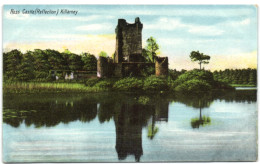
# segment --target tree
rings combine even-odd
[[[16,79],[18,74],[18,69],[19,71],[18,67],[21,63],[22,57],[22,52],[16,49],[14,50],[13,50],[7,53],[7,55],[4,59],[4,66],[6,78],[9,78]]]
[[[49,70],[51,69],[51,66],[48,60],[48,56],[47,55],[44,51],[39,49],[35,49],[33,52],[34,61],[35,77],[38,79],[42,79],[47,78],[49,74]]]
[[[69,56],[69,66],[70,70],[76,71],[78,70],[82,70],[83,64],[82,59],[81,61],[81,56],[71,53]]]
[[[103,51],[101,51],[98,56],[104,57],[108,57],[107,53]]]
[[[45,53],[48,57],[48,62],[50,63],[51,69],[56,70],[62,70],[66,69],[65,65],[65,61],[61,53],[55,50],[52,50],[48,49],[43,51],[45,52]]]
[[[97,60],[95,56],[91,54],[87,53],[83,53],[82,56],[82,60],[84,64],[83,66],[83,70],[92,71],[98,70],[97,69]]]
[[[33,52],[29,51],[28,52],[24,54],[22,59],[21,62],[21,63],[18,67],[18,73],[17,78],[22,81],[28,81],[34,79],[34,67],[33,62],[34,64],[34,59],[32,55],[32,53]]]
[[[146,42],[147,42],[147,44],[146,48],[147,52],[146,52],[149,56],[152,61],[154,62],[155,56],[156,56],[158,52],[157,51],[159,50],[159,46],[156,42],[155,38],[151,37],[149,38],[148,38]]]
[[[190,54],[191,61],[198,61],[198,62],[200,66],[200,71],[201,69],[201,64],[208,64],[210,59],[210,56],[206,55],[203,55],[205,54],[198,52],[200,51],[192,51]]]

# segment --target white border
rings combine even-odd
[[[68,1],[62,0],[46,0],[42,1],[38,0],[0,0],[1,7],[0,10],[1,15],[0,28],[0,35],[1,39],[0,42],[1,46],[3,46],[2,41],[2,33],[3,33],[2,29],[2,25],[3,5],[12,4],[35,4],[33,5],[39,4],[46,5],[51,4],[49,5],[60,4],[65,4],[63,5],[69,4],[73,5],[80,4],[150,4],[155,5],[164,4],[185,5],[250,5],[254,4],[258,6],[258,48],[259,46],[259,10],[260,0],[177,0],[179,1],[173,0],[130,0],[126,1],[120,0],[66,0]],[[1,92],[0,106],[1,110],[0,111],[0,118],[1,122],[0,127],[0,142],[1,140],[0,149],[0,159],[2,164],[2,158],[2,104],[2,51],[3,49],[1,47],[0,51],[1,55],[0,56],[0,70],[1,68],[0,77],[0,88],[1,86],[0,94]],[[259,70],[257,74],[258,80],[258,87],[260,83],[259,76],[260,78],[260,72]],[[252,162],[244,162],[241,164],[252,164]],[[226,163],[231,163],[229,162],[217,162],[221,164]],[[260,62],[260,58],[258,56],[258,67]],[[259,97],[259,92],[258,90],[257,97],[258,99]],[[259,127],[259,120],[258,122],[258,129]],[[259,147],[258,149],[258,156],[259,154]],[[259,113],[258,115],[258,121],[259,119]],[[236,162],[230,162],[233,163],[238,163]],[[259,163],[259,160],[256,162]],[[259,107],[258,105],[258,109],[259,111]]]

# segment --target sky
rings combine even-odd
[[[257,68],[257,7],[253,5],[5,5],[3,11],[3,48],[5,52],[14,49],[19,49],[23,52],[36,49],[54,49],[62,52],[67,49],[74,53],[80,54],[83,52],[88,52],[97,56],[100,51],[105,51],[111,56],[115,50],[115,43],[116,39],[115,30],[118,19],[125,19],[132,24],[137,16],[143,24],[142,36],[143,48],[145,48],[147,39],[151,36],[155,38],[160,47],[159,56],[169,56],[169,68],[179,70],[184,69],[189,70],[200,66],[196,63],[191,61],[189,57],[191,51],[198,51],[211,56],[210,63],[203,66],[205,69],[216,70],[248,68]],[[37,10],[37,9],[49,11],[50,10],[55,11],[65,9],[72,11],[77,11],[77,14],[69,13],[71,14],[26,14],[22,11]],[[12,9],[21,12],[18,14],[11,13]]]

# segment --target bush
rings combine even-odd
[[[211,85],[215,82],[214,81],[213,73],[209,72],[211,71],[201,70],[196,69],[194,70],[185,72],[184,74],[180,75],[174,83],[174,88],[181,84],[190,80],[197,80],[204,81]]]
[[[203,81],[196,79],[192,79],[194,80],[190,80],[185,82],[181,84],[176,87],[175,88],[176,91],[191,92],[209,91],[212,88],[211,85],[204,81]]]
[[[131,77],[127,77],[129,78],[124,78],[119,80],[116,82],[115,83],[113,87],[114,89],[124,91],[139,90],[141,90],[143,86],[143,81],[137,78]]]
[[[144,81],[143,90],[150,91],[150,90],[153,91],[158,91],[167,90],[168,88],[167,81],[166,79],[154,76],[151,76],[147,77]]]
[[[98,83],[100,80],[99,78],[94,78],[92,79],[88,79],[85,83],[86,86],[91,87]]]
[[[94,85],[94,87],[99,88],[105,89],[106,88],[112,88],[112,83],[108,81],[101,81],[97,83]]]

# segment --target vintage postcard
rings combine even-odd
[[[231,161],[256,161],[258,157],[257,130],[258,113],[257,106],[257,6],[251,5],[4,5],[3,10],[3,124],[3,162],[166,162]]]

